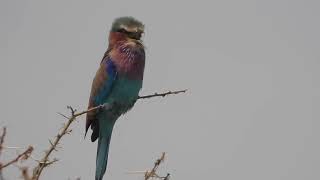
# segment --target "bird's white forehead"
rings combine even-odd
[[[144,30],[144,28],[143,27],[133,26],[129,26],[122,24],[121,23],[120,28],[122,28],[129,32],[143,32]]]

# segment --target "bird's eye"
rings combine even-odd
[[[118,32],[125,33],[129,33],[123,28],[122,28],[117,31]]]

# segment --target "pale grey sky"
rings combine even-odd
[[[71,105],[78,109],[86,109],[92,79],[107,45],[107,34],[114,18],[121,16],[132,15],[146,24],[146,34],[144,40],[147,47],[147,59],[144,84],[142,94],[188,88],[187,94],[138,102],[132,110],[118,121],[113,133],[107,173],[104,179],[113,180],[119,179],[126,180],[142,179],[142,176],[124,174],[128,171],[141,170],[152,166],[154,160],[164,151],[168,153],[168,158],[161,171],[170,172],[174,180],[201,179],[230,180],[315,180],[320,179],[320,133],[319,129],[320,107],[320,44],[319,1],[278,0],[182,1],[114,1],[86,1],[0,0],[0,81],[1,85],[0,102],[0,126],[8,126],[7,144],[14,146],[25,146],[32,144],[35,148],[34,156],[39,157],[48,145],[48,139],[54,136],[65,120],[55,112],[67,113],[66,106]],[[72,126],[73,133],[62,141],[63,148],[53,155],[61,160],[43,172],[43,180],[53,180],[80,177],[84,180],[93,179],[95,170],[96,143],[91,143],[89,139],[84,140],[84,117]],[[15,180],[18,176],[16,168],[11,168],[3,172],[7,180]],[[6,151],[8,156],[15,153]]]

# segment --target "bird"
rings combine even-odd
[[[139,95],[139,91],[142,89],[145,61],[145,48],[141,38],[144,33],[144,24],[140,21],[130,16],[117,18],[113,21],[108,40],[109,42],[108,47],[101,61],[92,83],[91,91],[89,100],[88,109],[103,105],[108,105],[107,108],[99,108],[87,113],[86,119],[85,136],[87,133],[90,126],[92,130],[91,139],[92,143],[98,139],[96,162],[95,180],[102,180],[106,171],[110,141],[114,125],[117,119],[131,109],[134,105]]]

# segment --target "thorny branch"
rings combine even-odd
[[[186,88],[185,90],[173,91],[169,91],[164,93],[160,93],[159,95],[159,93],[155,93],[151,95],[139,96],[138,99],[143,99],[155,97],[164,97],[168,95],[183,93],[184,93],[188,90]]]
[[[145,174],[145,180],[147,180],[151,178],[156,178],[164,180],[168,180],[170,175],[169,173],[165,176],[163,177],[159,176],[156,172],[160,164],[164,161],[165,157],[165,152],[163,152],[160,158],[155,161],[154,166],[150,171],[146,171]]]
[[[69,120],[67,122],[62,129],[56,136],[54,140],[54,141],[49,140],[50,144],[49,148],[46,152],[43,158],[39,161],[37,166],[34,168],[33,173],[31,180],[38,180],[44,168],[53,163],[59,160],[55,159],[51,161],[50,162],[49,157],[54,150],[56,150],[57,146],[64,135],[68,134],[72,131],[70,130],[69,129],[70,125],[76,120],[76,118],[80,116],[89,112],[97,110],[102,108],[106,109],[110,108],[110,104],[103,104],[78,113],[77,113],[76,109],[74,109],[70,106],[67,108],[71,111],[71,115],[72,116],[68,117],[60,113],[58,113]],[[155,93],[151,95],[142,96],[138,96],[136,100],[157,97],[164,97],[168,95],[183,93],[184,93],[188,90],[182,90],[178,91],[170,91],[163,93]],[[155,177],[156,173],[155,172],[161,161],[157,162],[159,163],[147,174],[146,172],[146,180],[151,177]],[[162,179],[166,180],[167,179],[165,178],[170,176],[168,174],[167,176],[162,178]],[[164,155],[163,153],[163,157],[164,159]]]
[[[28,159],[33,150],[33,147],[31,146],[29,146],[24,152],[20,154],[15,158],[8,162],[2,165],[1,163],[0,166],[0,171],[4,168],[8,167],[8,166],[17,162],[20,160],[24,160]]]
[[[3,176],[2,175],[2,170],[7,167],[16,163],[20,160],[26,160],[30,157],[33,150],[33,147],[31,146],[29,146],[25,151],[19,154],[13,159],[6,163],[0,163],[0,180],[4,180]],[[6,134],[6,127],[3,127],[3,131],[1,136],[0,137],[0,156],[2,151],[2,150],[6,148],[17,148],[15,147],[5,147],[4,145],[4,141]],[[25,180],[29,180],[31,179],[27,179],[26,176],[23,175],[23,177]],[[24,174],[24,172],[21,168],[22,174]]]
[[[4,139],[6,135],[6,127],[3,127],[3,131],[1,136],[0,137],[0,156],[2,151],[4,144],[3,146],[4,142]]]
[[[165,152],[163,152],[160,158],[156,160],[152,169],[151,170],[139,171],[130,171],[126,173],[131,174],[144,174],[144,180],[155,179],[153,178],[163,180],[169,180],[170,176],[170,175],[168,172],[166,176],[162,176],[158,175],[157,171],[159,166],[160,166],[160,164],[164,162],[165,156]]]
[[[3,131],[1,136],[0,137],[0,156],[2,151],[4,145],[3,145],[4,143],[4,139],[6,135],[6,127],[3,127]],[[0,171],[0,180],[3,180],[2,171]],[[2,166],[0,162],[0,168]]]
[[[72,115],[62,129],[56,136],[56,137],[53,142],[50,140],[49,139],[50,146],[48,150],[46,152],[43,158],[39,161],[37,166],[34,168],[33,175],[31,179],[34,180],[38,180],[41,174],[41,173],[45,167],[59,160],[55,159],[51,161],[49,161],[49,157],[53,150],[56,150],[57,146],[59,143],[59,142],[64,135],[70,132],[68,129],[71,124],[76,118],[75,111],[72,107],[68,106],[68,110],[69,108],[71,111],[71,115]]]

